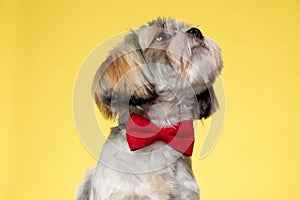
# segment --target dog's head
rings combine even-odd
[[[212,114],[216,109],[218,105],[212,86],[215,79],[219,74],[223,66],[220,47],[210,39],[203,36],[199,29],[187,24],[170,19],[157,19],[141,27],[125,37],[124,41],[112,50],[108,58],[106,59],[97,72],[94,80],[92,92],[98,107],[104,116],[108,118],[113,118],[116,116],[127,116],[131,112],[137,112],[144,115],[152,120],[156,124],[160,126],[171,125],[177,122],[185,120],[206,118]],[[121,121],[121,123],[126,123],[126,117]]]

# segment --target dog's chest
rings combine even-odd
[[[133,198],[127,196],[131,194],[150,196],[154,199],[168,199],[173,195],[177,193],[179,188],[176,178],[177,174],[177,166],[178,158],[182,155],[175,150],[161,142],[156,142],[149,146],[135,152],[131,152],[126,142],[123,131],[120,129],[116,135],[113,130],[110,137],[103,147],[101,156],[93,178],[93,195],[99,199],[109,198],[112,194],[114,199],[129,199]]]
[[[106,166],[113,169],[126,173],[142,174],[147,173],[154,172],[167,167],[171,166],[177,162],[180,157],[182,157],[182,153],[175,150],[171,147],[167,145],[163,142],[157,141],[150,145],[138,150],[134,151],[130,151],[125,135],[126,133],[124,129],[120,129],[116,128],[118,129],[113,129],[108,139],[104,145],[101,154],[99,161]]]

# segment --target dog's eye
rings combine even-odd
[[[157,35],[155,40],[158,42],[160,42],[168,40],[168,39],[172,36],[164,32],[162,32]]]

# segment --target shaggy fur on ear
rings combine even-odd
[[[99,109],[105,118],[115,118],[120,112],[118,108],[130,105],[139,105],[156,98],[156,94],[151,83],[144,75],[141,68],[145,63],[136,35],[133,33],[126,37],[124,43],[122,43],[110,53],[110,55],[99,68],[95,76],[92,89],[92,93]],[[112,103],[114,103],[115,108],[112,108]]]
[[[201,93],[196,95],[197,96],[198,104],[199,102],[200,117],[199,117],[200,119],[204,118],[205,119],[210,116],[210,115],[216,111],[219,106],[213,87],[211,87],[205,90],[205,91]]]

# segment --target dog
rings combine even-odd
[[[212,40],[204,36],[199,29],[189,24],[171,19],[158,18],[139,28],[130,32],[119,45],[112,50],[107,58],[101,65],[96,73],[92,88],[92,94],[99,109],[105,118],[117,120],[118,126],[111,129],[111,133],[103,147],[97,166],[86,173],[85,177],[78,190],[77,200],[199,200],[200,196],[198,185],[193,174],[190,157],[192,153],[194,141],[193,120],[205,119],[213,114],[219,106],[213,87],[216,77],[220,75],[223,65],[221,48]]]

